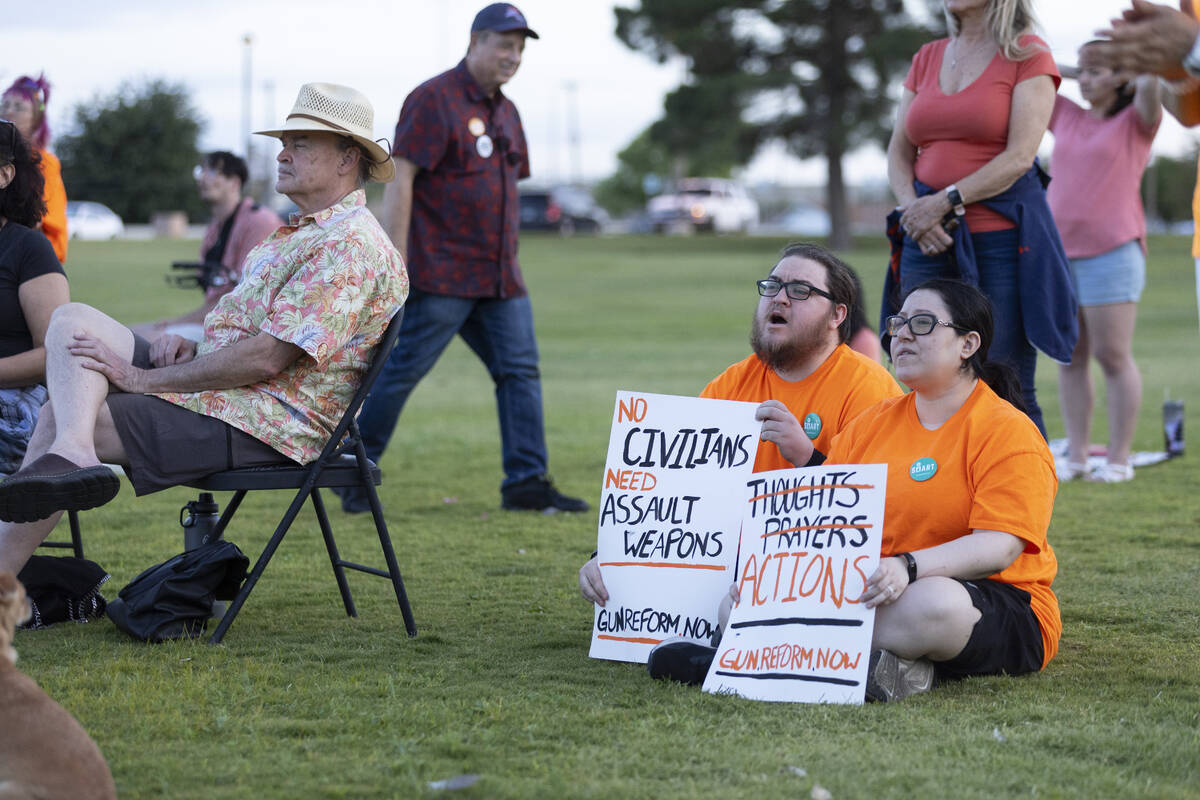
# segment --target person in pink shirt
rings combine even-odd
[[[200,257],[210,275],[208,285],[202,285],[205,301],[197,308],[182,315],[134,326],[130,329],[149,340],[169,332],[198,342],[203,336],[203,326],[206,315],[215,308],[218,300],[233,289],[241,278],[243,264],[249,252],[283,224],[283,220],[273,211],[254,202],[252,198],[243,196],[249,177],[247,163],[240,157],[228,151],[215,151],[207,154],[193,172],[201,198],[209,205],[212,215],[201,242]]]
[[[1057,97],[1049,128],[1056,138],[1051,160],[1052,181],[1048,190],[1048,200],[1068,258],[1079,303],[1079,336],[1070,364],[1060,365],[1060,401],[1069,443],[1068,462],[1060,471],[1061,480],[1083,477],[1096,482],[1122,482],[1134,477],[1129,457],[1142,394],[1141,378],[1131,350],[1138,302],[1145,282],[1145,217],[1140,195],[1141,180],[1161,118],[1160,85],[1156,77],[1117,71],[1106,64],[1103,54],[1106,43],[1095,40],[1080,47],[1078,68],[1062,70],[1069,77],[1077,77],[1087,110],[1062,95]],[[1091,357],[1099,361],[1106,380],[1109,444],[1106,463],[1089,473],[1087,463],[1094,398],[1089,367]]]

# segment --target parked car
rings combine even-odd
[[[792,207],[776,217],[763,223],[758,229],[759,233],[814,237],[828,237],[831,232],[831,222],[828,213],[817,205],[802,205]]]
[[[693,229],[698,231],[731,232],[747,232],[757,225],[759,217],[759,207],[741,184],[730,180],[711,178],[689,178],[677,182],[674,191],[651,198],[647,206],[653,228],[657,233]]]
[[[608,214],[598,206],[586,190],[573,187],[556,187],[551,189],[522,191],[520,198],[520,230],[525,231],[555,231],[565,236],[581,233],[600,233],[608,223]]]
[[[105,205],[90,201],[68,201],[66,213],[69,235],[71,239],[92,240],[108,240],[124,235],[124,225],[122,219]]]

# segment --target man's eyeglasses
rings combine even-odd
[[[899,315],[889,316],[885,321],[885,330],[889,336],[897,336],[906,324],[914,336],[927,335],[939,324],[964,333],[970,332],[969,329],[938,319],[934,314],[926,313],[919,313],[907,318]]]
[[[817,288],[805,281],[784,282],[773,278],[756,281],[759,295],[765,297],[775,297],[781,290],[785,290],[788,297],[794,300],[806,300],[814,293],[833,301],[833,296],[827,292]]]

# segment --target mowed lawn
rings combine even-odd
[[[818,784],[837,798],[1196,797],[1200,794],[1200,468],[1200,345],[1190,244],[1182,238],[1154,239],[1135,347],[1146,385],[1135,447],[1160,450],[1163,393],[1185,400],[1193,450],[1181,459],[1141,470],[1130,485],[1062,485],[1051,529],[1065,629],[1058,657],[1036,677],[972,679],[892,706],[831,707],[757,703],[651,681],[641,666],[588,659],[591,613],[576,589],[576,570],[595,548],[596,514],[545,516],[499,510],[499,447],[492,386],[483,366],[457,341],[412,397],[383,465],[382,497],[421,634],[408,640],[387,582],[351,573],[360,617],[345,617],[312,514],[302,514],[221,647],[191,641],[152,647],[131,641],[107,621],[18,634],[21,667],[80,719],[104,750],[123,798],[628,797],[808,797]],[[561,489],[597,503],[615,391],[696,394],[716,372],[745,355],[756,280],[768,271],[783,240],[754,238],[522,238],[522,258],[537,317],[552,473]],[[130,323],[186,310],[199,294],[166,285],[168,261],[195,257],[196,242],[73,243],[69,265],[73,296]],[[179,488],[136,500],[127,483],[113,503],[82,515],[87,555],[112,572],[108,598],[141,571],[183,549],[178,509],[195,494]],[[255,558],[289,499],[281,492],[248,498],[227,537]],[[333,524],[347,558],[381,564],[370,519],[333,512]],[[878,240],[843,254],[863,275],[874,319],[885,256]],[[1053,363],[1040,364],[1038,385],[1052,436],[1063,436]],[[481,776],[465,791],[440,791],[430,784],[462,775]],[[1105,439],[1102,415],[1093,439]]]

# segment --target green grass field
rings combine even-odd
[[[466,773],[482,776],[473,787],[451,794],[472,797],[807,797],[818,784],[837,798],[1200,797],[1200,509],[1197,454],[1140,471],[1131,485],[1062,485],[1049,537],[1059,557],[1058,593],[1065,627],[1060,653],[1044,672],[1032,677],[973,679],[892,706],[830,707],[759,703],[653,682],[640,666],[587,659],[592,613],[576,591],[576,570],[595,547],[596,516],[543,516],[499,511],[499,438],[490,381],[482,365],[457,341],[413,395],[385,459],[382,497],[421,634],[408,640],[387,582],[352,573],[360,617],[345,618],[312,513],[302,514],[221,647],[191,641],[150,647],[130,640],[107,621],[19,634],[20,666],[78,717],[101,745],[123,798],[363,798],[443,795],[429,784]],[[746,354],[755,279],[767,273],[782,239],[707,238],[522,239],[522,259],[537,313],[552,473],[561,489],[598,501],[614,394],[619,389],[695,395],[715,373]],[[1184,239],[1154,239],[1135,349],[1146,383],[1136,449],[1160,449],[1162,394],[1187,399],[1187,429],[1200,437],[1200,352],[1192,262]],[[130,323],[179,312],[197,303],[196,293],[166,287],[167,262],[194,256],[196,242],[71,244],[72,295]],[[178,488],[136,500],[127,484],[113,503],[82,515],[88,556],[110,570],[109,598],[138,573],[183,549],[177,511],[193,494]],[[288,500],[282,492],[249,498],[227,537],[255,558]],[[331,512],[344,556],[381,564],[370,520]],[[885,256],[877,241],[843,255],[861,272],[875,308]],[[1039,391],[1052,437],[1062,435],[1053,363],[1039,366]]]

